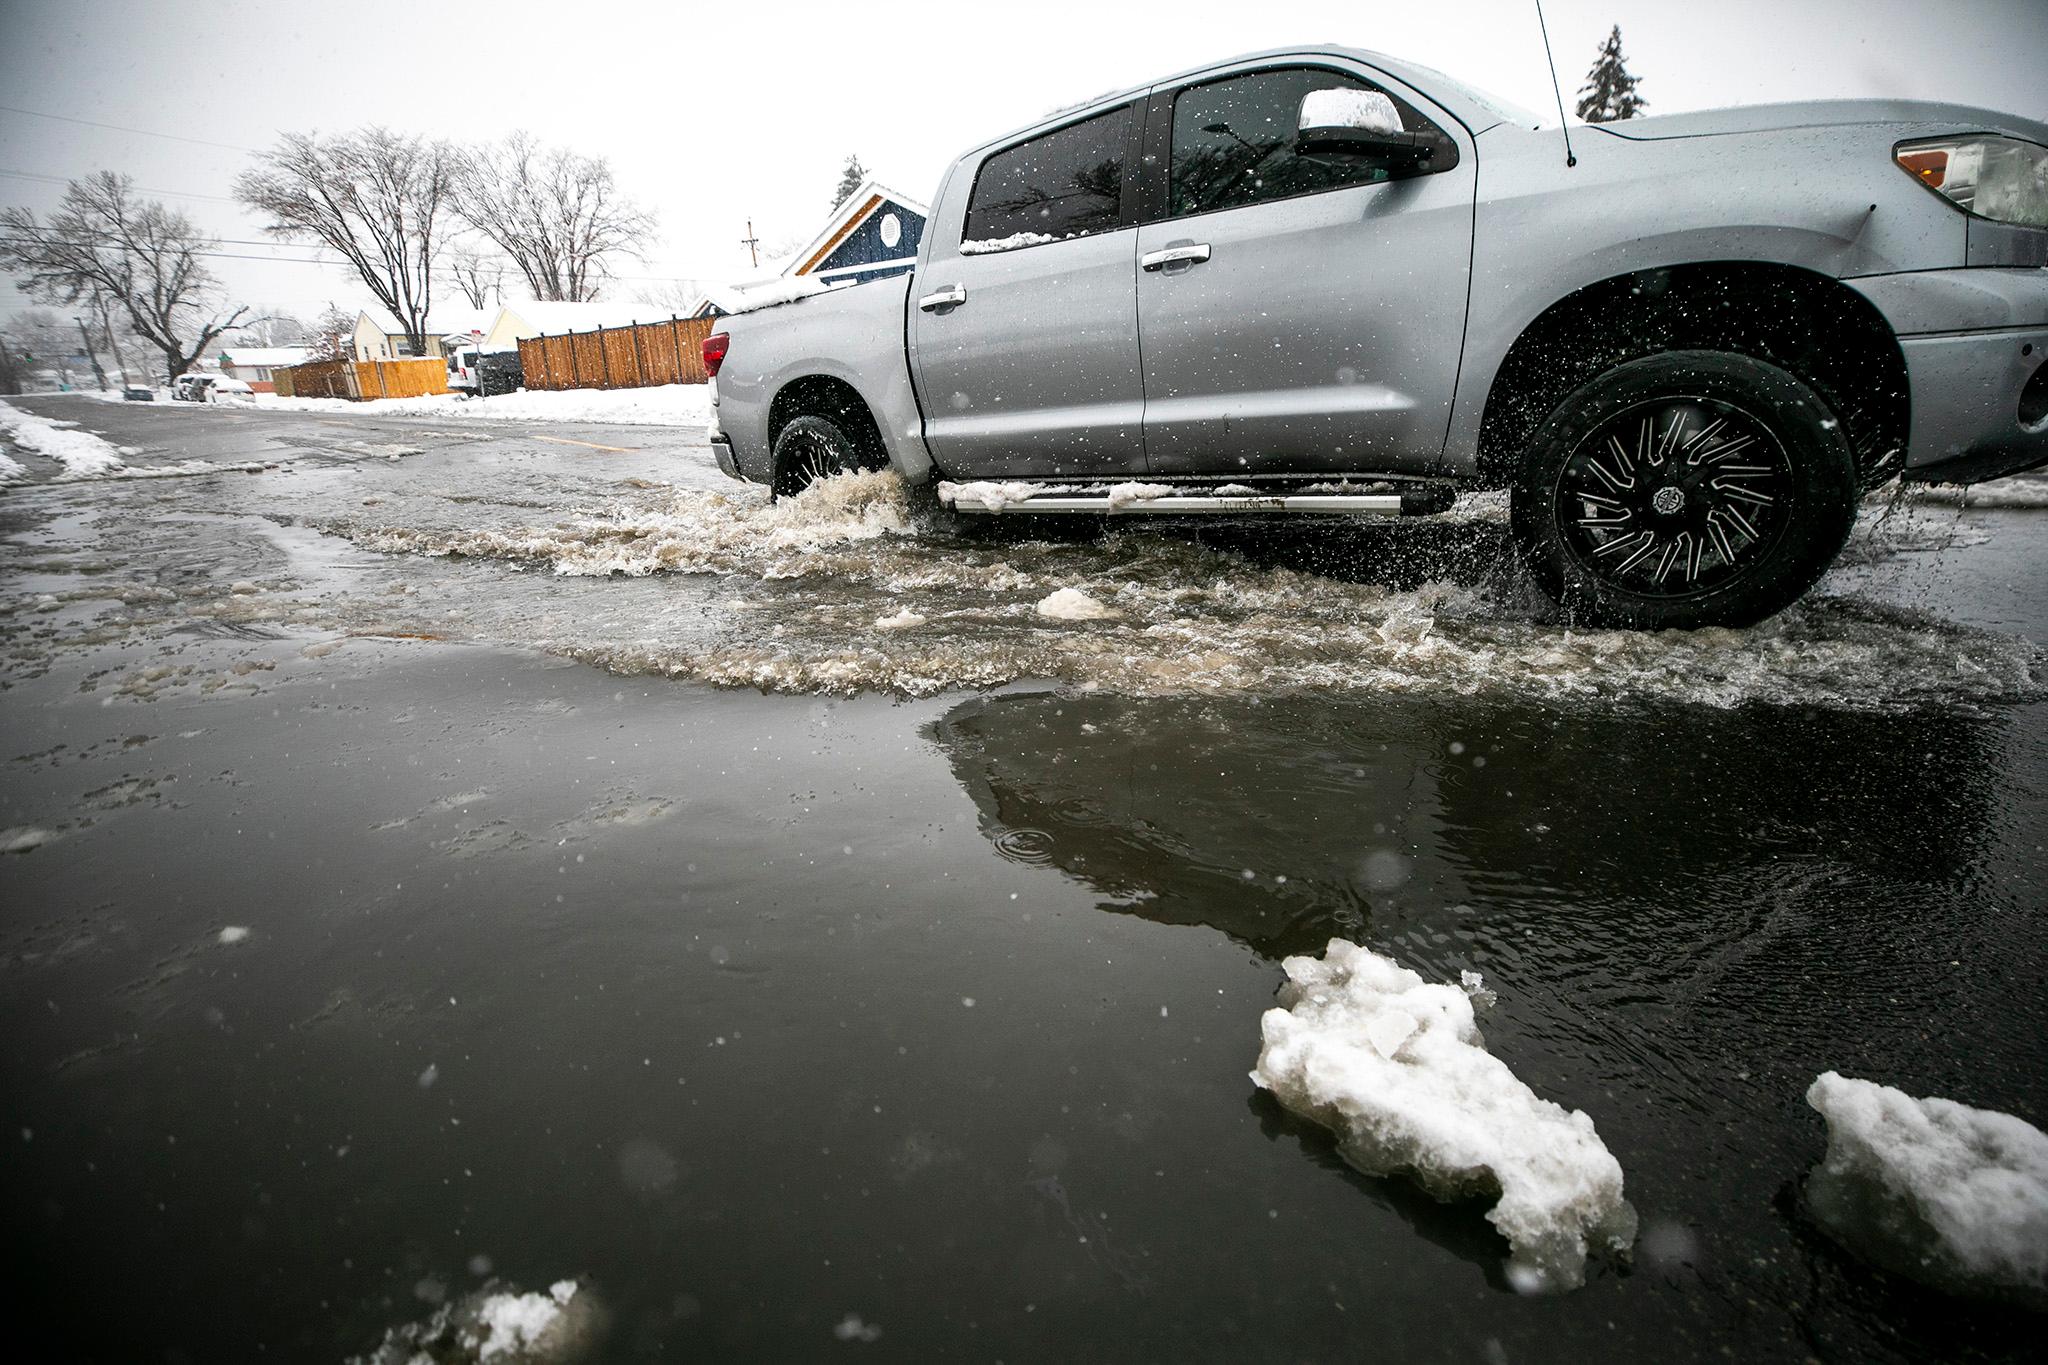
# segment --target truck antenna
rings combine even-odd
[[[1541,0],[1535,0],[1535,6],[1538,16],[1551,77],[1564,139],[1567,167],[1575,167],[1577,163],[1570,144],[1568,123],[1565,117],[1561,93],[1542,9]]]

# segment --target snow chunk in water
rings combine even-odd
[[[1078,589],[1069,587],[1057,590],[1036,604],[1035,610],[1039,615],[1055,620],[1090,620],[1115,618],[1119,613]]]
[[[389,1330],[375,1352],[352,1358],[351,1365],[564,1365],[590,1359],[606,1318],[594,1296],[572,1279],[555,1282],[545,1294],[486,1289],[440,1307],[427,1319]]]
[[[0,854],[26,853],[60,837],[59,832],[32,826],[18,826],[0,830]]]
[[[1474,1019],[1474,995],[1481,990],[1476,974],[1463,973],[1460,986],[1426,983],[1418,974],[1351,942],[1333,938],[1321,959],[1295,955],[1282,963],[1289,979],[1261,1021],[1262,1049],[1251,1078],[1291,1111],[1335,1131],[1345,1160],[1367,1175],[1407,1174],[1439,1200],[1498,1193],[1498,1202],[1487,1217],[1512,1245],[1508,1277],[1523,1292],[1561,1291],[1581,1286],[1589,1248],[1624,1253],[1636,1237],[1637,1215],[1623,1197],[1623,1172],[1596,1133],[1591,1117],[1540,1098],[1487,1050]]]
[[[231,945],[239,943],[249,938],[250,930],[247,926],[230,925],[222,928],[218,935],[218,942],[223,945]]]
[[[879,618],[874,621],[874,628],[880,630],[899,630],[913,628],[927,623],[925,618],[906,606],[893,615]]]
[[[1817,1220],[1840,1244],[1879,1266],[1945,1290],[2048,1307],[2048,1134],[2016,1117],[1939,1098],[1915,1099],[1899,1090],[1829,1071],[1812,1082],[1805,1099],[1828,1123],[1828,1151],[1807,1182],[1806,1198]]]

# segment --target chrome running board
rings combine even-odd
[[[1112,499],[1107,496],[1066,496],[1047,493],[1016,500],[1004,499],[983,500],[967,494],[948,500],[957,513],[978,515],[1067,513],[1116,516],[1146,514],[1185,515],[1232,513],[1330,513],[1397,516],[1403,513],[1400,495],[1259,495],[1225,496],[1186,494]]]
[[[1123,515],[1214,515],[1323,514],[1353,516],[1423,516],[1450,510],[1457,489],[1449,480],[1396,476],[1359,481],[1308,476],[1266,477],[1256,483],[1195,479],[1172,483],[1141,481],[939,481],[936,490],[940,503],[966,515],[1026,514]]]

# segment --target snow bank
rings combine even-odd
[[[71,477],[94,477],[111,473],[124,467],[120,451],[99,437],[85,431],[66,429],[72,422],[63,426],[0,401],[0,427],[17,445],[60,462]],[[0,482],[10,482],[26,473],[18,463],[10,459],[8,463],[17,473],[10,477],[0,468]]]
[[[1623,1196],[1623,1174],[1587,1115],[1539,1098],[1486,1048],[1474,1018],[1474,998],[1489,1002],[1476,973],[1465,972],[1460,986],[1434,984],[1359,945],[1333,938],[1321,959],[1293,956],[1282,963],[1289,979],[1261,1021],[1262,1049],[1251,1078],[1293,1112],[1335,1131],[1343,1158],[1369,1176],[1407,1174],[1439,1200],[1494,1193],[1500,1198],[1487,1217],[1510,1242],[1509,1277],[1522,1292],[1569,1290],[1582,1285],[1588,1249],[1624,1253],[1634,1241],[1637,1217]]]
[[[5,454],[0,454],[0,488],[22,481],[27,477],[26,467]]]
[[[388,1330],[375,1352],[351,1358],[350,1365],[516,1365],[565,1365],[590,1359],[604,1324],[604,1313],[592,1294],[575,1280],[556,1281],[545,1294],[486,1289],[440,1307],[426,1319]]]
[[[2016,1117],[1939,1098],[1916,1099],[1898,1090],[1830,1071],[1815,1079],[1805,1098],[1828,1123],[1828,1152],[1809,1178],[1805,1197],[1818,1222],[1841,1244],[1872,1263],[1947,1291],[2048,1306],[2048,1134]]]
[[[1052,593],[1037,603],[1034,610],[1041,616],[1057,620],[1092,620],[1116,618],[1119,613],[1080,590],[1067,586]]]
[[[259,394],[258,406],[270,409],[416,417],[473,423],[495,421],[529,422],[544,421],[640,425],[705,426],[712,418],[710,385],[669,385],[642,388],[541,391],[524,390],[482,399],[469,399],[450,394],[359,402],[319,398],[286,398]]]

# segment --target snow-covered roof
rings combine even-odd
[[[626,326],[636,322],[664,321],[674,312],[672,308],[640,301],[598,302],[519,302],[506,304],[502,312],[522,325],[515,329],[526,335],[558,335],[574,331],[585,332],[599,328]]]
[[[312,353],[305,347],[266,347],[262,348],[227,348],[220,353],[221,362],[225,365],[237,367],[287,367],[304,363]]]
[[[489,329],[498,314],[496,309],[480,311],[439,308],[426,321],[422,332],[429,337],[444,336],[459,331],[466,332],[472,328]],[[372,305],[360,308],[358,326],[366,318],[374,329],[387,336],[405,336],[407,329],[391,313],[379,306]]]
[[[502,310],[496,307],[482,310],[438,310],[433,319],[433,331],[442,336],[467,335],[471,333],[487,333],[491,330]]]
[[[825,254],[827,248],[845,236],[863,213],[877,200],[892,201],[928,220],[930,208],[921,202],[891,189],[874,179],[869,179],[847,197],[816,236],[787,260],[777,274],[796,274]]]

